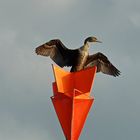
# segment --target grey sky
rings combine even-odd
[[[122,73],[120,77],[116,78],[101,74],[97,74],[92,94],[95,98],[95,102],[93,106],[81,135],[80,140],[119,140],[134,140],[140,138],[139,129],[140,131],[140,100],[140,88],[139,90],[140,78],[139,74],[140,68],[140,54],[139,42],[140,40],[140,0],[54,0],[0,0],[0,140],[60,140],[64,139],[62,132],[49,97],[52,95],[52,91],[51,84],[54,80],[51,65],[52,61],[44,57],[39,57],[35,55],[34,50],[37,46],[53,38],[58,38],[62,40],[64,44],[70,48],[80,47],[86,37],[93,35],[97,36],[104,43],[95,45],[90,48],[90,53],[98,52],[99,51],[103,52]]]

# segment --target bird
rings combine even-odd
[[[97,68],[97,72],[101,72],[105,74],[110,75],[115,77],[120,75],[120,71],[115,67],[103,53],[99,52],[95,53],[96,54],[89,55],[89,51],[90,43],[96,42],[99,43],[103,43],[96,38],[97,37],[91,36],[85,39],[83,44],[80,48],[76,49],[70,49],[65,46],[61,41],[60,39],[53,39],[39,46],[35,49],[35,51],[37,55],[48,56],[59,66],[63,68],[65,66],[69,67],[70,65],[71,69],[70,72],[75,72],[92,67],[96,66]]]

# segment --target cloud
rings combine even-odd
[[[135,26],[139,28],[140,26],[140,17],[139,13],[137,13],[133,14],[130,18],[130,20],[133,24]]]
[[[37,127],[39,126],[33,125],[35,126],[31,125],[30,125],[26,123],[24,123],[24,124],[19,121],[10,114],[8,113],[6,114],[1,114],[0,121],[0,122],[2,126],[1,128],[0,126],[0,139],[9,140],[9,139],[12,140],[19,140],[17,139],[24,140],[28,140],[26,139],[35,140],[39,140],[37,139],[43,140],[48,139],[52,139],[52,138],[48,132],[49,131],[39,128]]]
[[[67,47],[72,48],[80,47],[83,43],[83,40],[88,36],[95,35],[104,42],[101,44],[94,44],[90,49],[90,53],[94,53],[100,51],[107,55],[113,64],[119,68],[122,73],[121,78],[114,78],[101,74],[97,74],[92,95],[95,95],[95,102],[88,119],[84,130],[81,139],[86,139],[87,137],[90,139],[137,139],[139,134],[139,123],[138,123],[140,115],[139,108],[139,81],[138,72],[140,69],[139,58],[140,60],[139,36],[140,32],[139,27],[139,6],[140,2],[137,0],[120,0],[116,1],[112,0],[103,1],[99,0],[76,0],[78,1],[72,0],[29,0],[22,1],[16,0],[10,1],[6,0],[4,1],[0,0],[0,15],[1,19],[0,28],[0,78],[0,129],[0,139],[11,140],[22,139],[38,139],[42,140],[49,139],[63,139],[63,135],[54,111],[49,97],[52,96],[51,84],[54,80],[51,67],[52,61],[48,58],[36,56],[34,52],[35,47],[53,38],[60,38]],[[94,133],[90,133],[92,129]]]

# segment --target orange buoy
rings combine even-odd
[[[90,95],[91,88],[93,84],[96,73],[96,67],[94,67],[83,70],[76,72],[69,72],[65,71],[61,68],[53,65],[53,69],[54,73],[55,81],[53,84],[53,95],[51,98],[57,115],[63,131],[66,138],[66,140],[78,140],[79,137],[85,121],[87,117],[89,111],[94,100]]]

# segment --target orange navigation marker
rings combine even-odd
[[[55,78],[55,82],[53,84],[53,90],[54,94],[51,98],[57,115],[64,133],[66,140],[78,140],[79,137],[85,121],[91,106],[94,100],[94,98],[90,97],[90,93],[96,73],[96,67],[90,68],[76,72],[73,72],[73,73],[65,71],[61,68],[53,65],[53,69]]]

